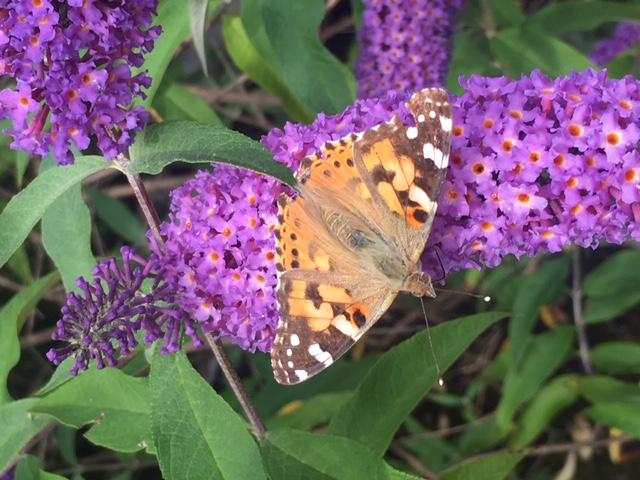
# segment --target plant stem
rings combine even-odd
[[[206,338],[220,366],[254,429],[254,433],[258,439],[264,438],[266,432],[266,428],[252,401],[244,387],[241,380],[237,374],[224,350],[224,348],[221,343],[215,340],[207,333]]]

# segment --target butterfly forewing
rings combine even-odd
[[[304,198],[282,196],[279,201],[278,225],[276,229],[278,282],[278,303],[281,317],[272,353],[272,364],[276,379],[283,384],[298,383],[326,368],[349,348],[388,308],[409,274],[419,270],[417,260],[422,252],[432,223],[447,167],[451,138],[452,116],[448,95],[442,89],[426,89],[415,94],[406,105],[415,118],[415,126],[403,126],[397,116],[390,121],[359,134],[352,134],[338,141],[325,144],[319,154],[304,159],[297,174],[300,190]]]

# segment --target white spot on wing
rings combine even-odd
[[[292,348],[291,350],[290,348],[286,350],[286,355],[288,356],[292,356]]]
[[[303,381],[307,379],[308,377],[308,373],[304,370],[294,370],[294,374],[298,377],[299,381]]]
[[[440,120],[441,126],[443,130],[443,131],[448,132],[452,130],[452,119],[448,117],[442,117],[441,115]]]
[[[319,362],[326,365],[333,363],[333,359],[330,353],[322,350],[318,343],[310,345],[308,349],[309,354],[311,355]]]
[[[419,114],[417,118],[418,122],[422,123],[423,122],[426,120],[425,116],[423,114]]]
[[[409,127],[407,130],[406,134],[408,139],[412,140],[416,138],[417,138],[418,132],[417,128],[415,127]]]
[[[432,202],[429,198],[427,194],[422,189],[415,185],[411,185],[409,192],[409,199],[417,203],[427,212],[431,210]]]
[[[287,365],[288,365],[289,368],[293,368],[294,366],[294,365],[293,361],[289,361]]]
[[[429,113],[429,117],[432,119],[436,118],[436,114],[437,115],[435,111],[434,110],[430,110]]]
[[[445,157],[442,151],[436,148],[430,143],[426,143],[423,147],[423,154],[425,159],[432,159],[438,169],[446,168],[448,164],[448,157]]]
[[[291,334],[290,338],[290,342],[292,346],[296,346],[300,345],[300,340],[297,334]]]

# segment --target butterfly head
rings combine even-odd
[[[405,280],[403,290],[409,292],[418,297],[428,296],[434,298],[436,295],[429,275],[425,272],[418,270],[408,276]]]

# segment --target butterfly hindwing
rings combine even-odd
[[[298,383],[326,368],[349,349],[357,340],[386,310],[397,293],[392,291],[382,282],[372,278],[367,282],[362,282],[357,255],[339,243],[322,222],[317,222],[314,218],[320,215],[313,206],[305,206],[305,200],[299,197],[293,198],[284,195],[279,198],[279,223],[276,229],[276,264],[279,274],[277,297],[281,320],[278,327],[278,332],[271,354],[276,379],[282,384],[293,384]],[[313,230],[313,237],[307,234]]]

